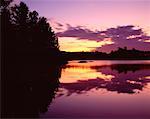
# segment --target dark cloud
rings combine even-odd
[[[52,29],[56,32],[57,31],[62,31],[60,32],[64,31],[64,29],[65,25],[56,21],[54,20],[56,19],[50,18],[48,19],[50,26],[51,24]]]
[[[143,31],[141,28],[133,26],[134,25],[120,26],[119,26],[115,28],[111,28],[107,29],[104,31],[91,31],[91,30],[86,28],[82,26],[80,26],[74,27],[69,24],[66,24],[67,28],[68,29],[62,32],[58,32],[57,35],[59,37],[72,37],[76,38],[80,40],[93,40],[98,42],[102,41],[106,38],[111,38],[112,42],[115,42],[112,44],[103,45],[102,47],[97,47],[96,50],[100,51],[109,52],[113,50],[115,50],[119,47],[123,47],[127,46],[130,49],[135,48],[141,50],[150,50],[150,42],[145,42],[146,40],[150,40],[150,36],[147,36]]]
[[[64,25],[56,21],[54,20],[56,19],[50,18],[46,19],[51,23],[52,23],[53,26],[53,24],[59,27],[63,27]]]
[[[126,40],[113,40],[114,42],[114,44],[105,45],[101,47],[97,47],[96,49],[97,51],[110,52],[113,50],[117,50],[118,48],[119,47],[124,48],[122,47],[127,47],[129,49],[135,48],[136,49],[146,51],[150,51],[150,43],[149,42],[145,42],[136,40],[128,40],[124,39]]]
[[[135,27],[131,25],[127,25],[129,26],[120,26],[116,28],[110,28],[105,31],[106,35],[110,36],[108,37],[114,37],[112,38],[118,37],[122,39],[123,39],[130,36],[135,35],[142,35],[143,33],[142,29],[134,29]]]
[[[139,50],[146,50],[144,51],[150,50],[150,43],[146,42],[143,41],[148,40],[150,39],[150,36],[145,35],[143,31],[141,30],[143,29],[138,28],[138,29],[131,25],[127,26],[119,26],[121,27],[107,29],[105,32],[106,36],[110,37],[114,43],[115,44],[106,45],[102,47],[98,47],[97,50],[99,51],[110,52],[111,50],[115,50],[119,48],[117,47],[122,47],[122,48],[126,46],[130,49],[135,48]]]
[[[90,30],[90,29],[85,28],[82,26],[72,27],[71,25],[67,24],[67,28],[68,26],[67,30],[66,30],[63,32],[58,32],[57,35],[59,37],[74,37],[81,40],[85,40],[83,39],[89,40],[100,41],[104,39],[104,36],[101,36],[99,31],[95,32]]]
[[[58,24],[56,25],[60,27],[65,26],[63,24],[56,22],[54,23]]]
[[[63,30],[63,28],[55,27],[56,30]]]
[[[148,40],[150,40],[150,36],[143,35],[139,37],[137,37],[137,38],[143,41]]]

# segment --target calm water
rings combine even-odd
[[[146,118],[150,117],[150,61],[91,61],[91,60],[84,63],[79,63],[79,61],[71,61],[66,65],[63,68],[61,72],[60,83],[58,90],[55,95],[55,97],[52,102],[49,106],[47,112],[41,113],[40,118],[51,117],[91,117],[89,118],[98,117],[109,117],[113,118],[126,117],[137,117]]]

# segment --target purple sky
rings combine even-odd
[[[108,28],[117,28],[117,26],[122,26],[133,25],[139,28],[142,28],[142,31],[148,35],[150,35],[150,0],[23,0],[29,7],[30,10],[35,10],[42,16],[46,17],[49,21],[55,32],[59,34],[59,41],[61,50],[70,51],[92,51],[96,50],[109,52],[110,51],[116,49],[117,46],[123,47],[122,43],[130,47],[129,48],[134,47],[143,50],[150,50],[150,39],[137,39],[132,39],[131,43],[125,37],[123,41],[120,36],[120,38],[116,40],[115,36],[110,37],[107,32],[107,38],[100,38],[99,40],[100,31],[107,31]],[[145,38],[146,35],[141,32],[142,38]],[[121,30],[119,35],[123,35],[122,34]],[[69,34],[63,34],[65,33],[70,33]],[[132,34],[130,34],[133,38]],[[71,29],[69,29],[72,28],[72,32]]]

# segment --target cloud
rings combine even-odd
[[[68,26],[67,30],[66,30],[63,32],[58,32],[57,35],[59,37],[72,37],[82,40],[93,40],[98,42],[103,40],[104,38],[104,36],[101,36],[99,31],[95,32],[90,30],[91,29],[84,28],[86,27],[80,26],[72,27],[71,25],[67,24],[67,28]]]
[[[69,24],[66,24],[67,28],[68,29],[62,32],[59,32],[57,33],[58,37],[74,37],[82,40],[86,39],[87,40],[94,40],[99,42],[100,41],[106,38],[113,38],[113,40],[119,40],[117,39],[121,40],[122,38],[122,40],[127,38],[131,36],[138,36],[135,38],[147,38],[145,39],[149,38],[148,36],[144,35],[143,31],[139,27],[138,30],[135,26],[131,25],[124,26],[120,26],[116,28],[111,28],[107,29],[104,31],[93,31],[83,26],[78,26],[74,27]],[[129,38],[132,39],[134,38]]]
[[[55,32],[63,32],[64,31],[66,26],[65,25],[65,24],[58,22],[53,18],[48,18],[48,21],[50,25]]]
[[[56,26],[62,27],[63,25],[63,24],[56,22],[54,22],[58,25]]]
[[[109,28],[103,31],[98,31],[100,30],[94,31],[93,31],[89,29],[84,26],[78,26],[74,27],[69,24],[61,25],[63,24],[58,24],[59,28],[61,28],[65,26],[66,29],[62,31],[58,32],[57,31],[57,36],[60,37],[70,37],[75,38],[79,40],[86,40],[99,42],[103,42],[108,41],[105,39],[110,39],[109,42],[111,39],[111,43],[104,43],[104,45],[100,45],[100,46],[96,48],[97,51],[110,52],[110,51],[118,49],[118,47],[123,47],[128,46],[126,47],[130,49],[135,48],[139,50],[146,50],[144,51],[150,50],[150,36],[146,35],[141,28],[132,25],[120,26],[119,26],[115,28]]]
[[[135,48],[139,50],[146,50],[144,51],[150,50],[150,43],[146,41],[149,41],[150,40],[150,36],[145,35],[145,34],[142,30],[141,28],[136,28],[135,26],[129,25],[127,26],[120,26],[116,28],[112,28],[108,29],[105,31],[104,32],[106,35],[107,36],[111,38],[114,43],[115,44],[106,45],[102,47],[98,47],[97,50],[100,51],[110,52],[111,50],[115,50],[119,47],[123,47],[127,46],[130,49]]]
[[[136,27],[132,25],[128,25],[126,26],[119,26],[116,28],[110,28],[105,31],[106,35],[110,36],[111,37],[118,37],[123,39],[124,38],[129,37],[127,36],[138,35],[142,35],[143,33],[142,29],[138,28],[140,29],[133,29]]]

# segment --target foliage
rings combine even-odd
[[[45,17],[39,17],[38,13],[35,11],[30,11],[26,4],[22,2],[21,1],[19,5],[10,5],[12,1],[13,0],[3,0],[1,5],[2,31],[2,39],[3,49],[6,50],[5,54],[14,54],[15,56],[15,53],[47,53],[54,53],[59,52],[59,49],[58,40],[56,36]]]

